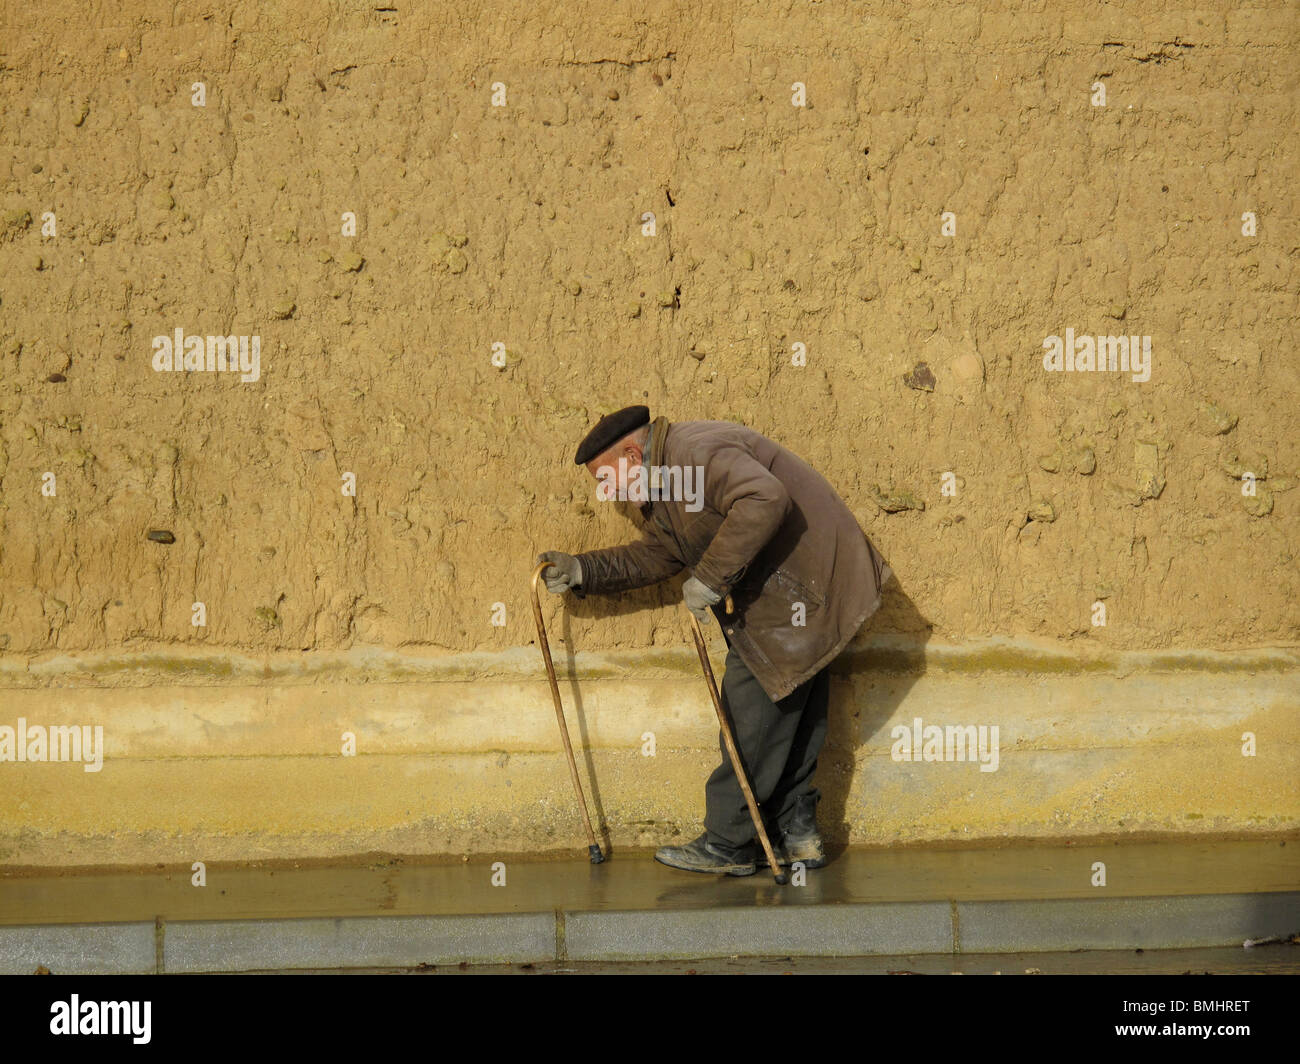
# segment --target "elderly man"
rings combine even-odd
[[[811,781],[826,734],[830,665],[881,603],[881,588],[893,574],[826,479],[791,451],[743,425],[721,421],[670,422],[662,416],[651,422],[647,406],[631,406],[602,418],[582,442],[574,459],[600,481],[599,494],[641,501],[642,536],[633,543],[573,555],[547,550],[538,559],[552,563],[542,574],[550,592],[611,594],[663,581],[689,566],[693,574],[682,586],[686,604],[703,622],[712,613],[720,621],[728,647],[721,699],[778,861],[816,869],[826,861],[814,813],[821,794]],[[659,848],[655,859],[684,870],[744,876],[766,864],[745,799],[719,732],[722,763],[706,782],[705,832],[685,846]],[[726,615],[721,604],[730,593],[735,612]]]

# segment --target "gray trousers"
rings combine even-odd
[[[826,734],[830,676],[829,665],[778,702],[771,700],[730,643],[720,693],[723,710],[730,722],[738,752],[772,844],[776,846],[798,802],[816,800],[820,793],[811,781]],[[706,813],[704,823],[710,844],[737,849],[758,841],[747,805],[720,731],[718,740],[723,761],[706,782]]]

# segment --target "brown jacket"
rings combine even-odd
[[[830,484],[814,469],[789,450],[743,425],[721,421],[669,422],[661,416],[653,421],[649,467],[703,467],[703,508],[693,513],[684,491],[642,504],[643,534],[637,542],[578,554],[584,575],[574,594],[607,594],[647,586],[673,576],[685,567],[724,599],[712,609],[741,658],[772,700],[782,699],[836,658],[881,603],[881,588],[893,574]],[[735,613],[725,614],[725,594],[732,594]],[[794,608],[804,604],[803,625]]]

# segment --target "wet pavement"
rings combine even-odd
[[[806,885],[779,887],[766,869],[748,877],[722,877],[673,869],[654,862],[651,852],[618,853],[593,866],[584,855],[565,860],[477,855],[467,862],[424,864],[409,858],[382,859],[352,866],[208,865],[205,887],[192,887],[190,866],[76,873],[0,871],[0,925],[154,920],[200,920],[401,914],[424,915],[640,910],[669,906],[683,909],[888,902],[973,901],[1236,894],[1300,890],[1300,840],[1015,845],[992,849],[849,850],[837,856],[824,868],[806,872]],[[1106,887],[1093,886],[1093,863],[1105,862]],[[493,886],[495,862],[501,862],[504,885]]]
[[[887,958],[928,957],[924,970],[953,971],[984,956],[1078,956],[1071,951],[1115,951],[1232,948],[1251,963],[1264,955],[1242,950],[1242,942],[1300,932],[1300,840],[1273,840],[1016,845],[979,849],[850,850],[784,887],[765,870],[743,879],[685,872],[660,865],[647,853],[616,853],[595,867],[583,857],[543,860],[514,856],[431,863],[389,857],[348,865],[207,866],[205,886],[194,886],[189,866],[151,869],[0,873],[0,971],[30,971],[36,962],[63,971],[232,971],[442,968],[449,964],[553,966],[739,957],[797,957],[798,971],[814,971],[829,958],[859,958],[869,971],[890,970]],[[1003,971],[1043,967],[1015,962]]]

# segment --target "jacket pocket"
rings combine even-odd
[[[811,589],[787,570],[782,568],[776,568],[771,575],[771,579],[795,599],[820,606],[826,605],[824,597]]]

